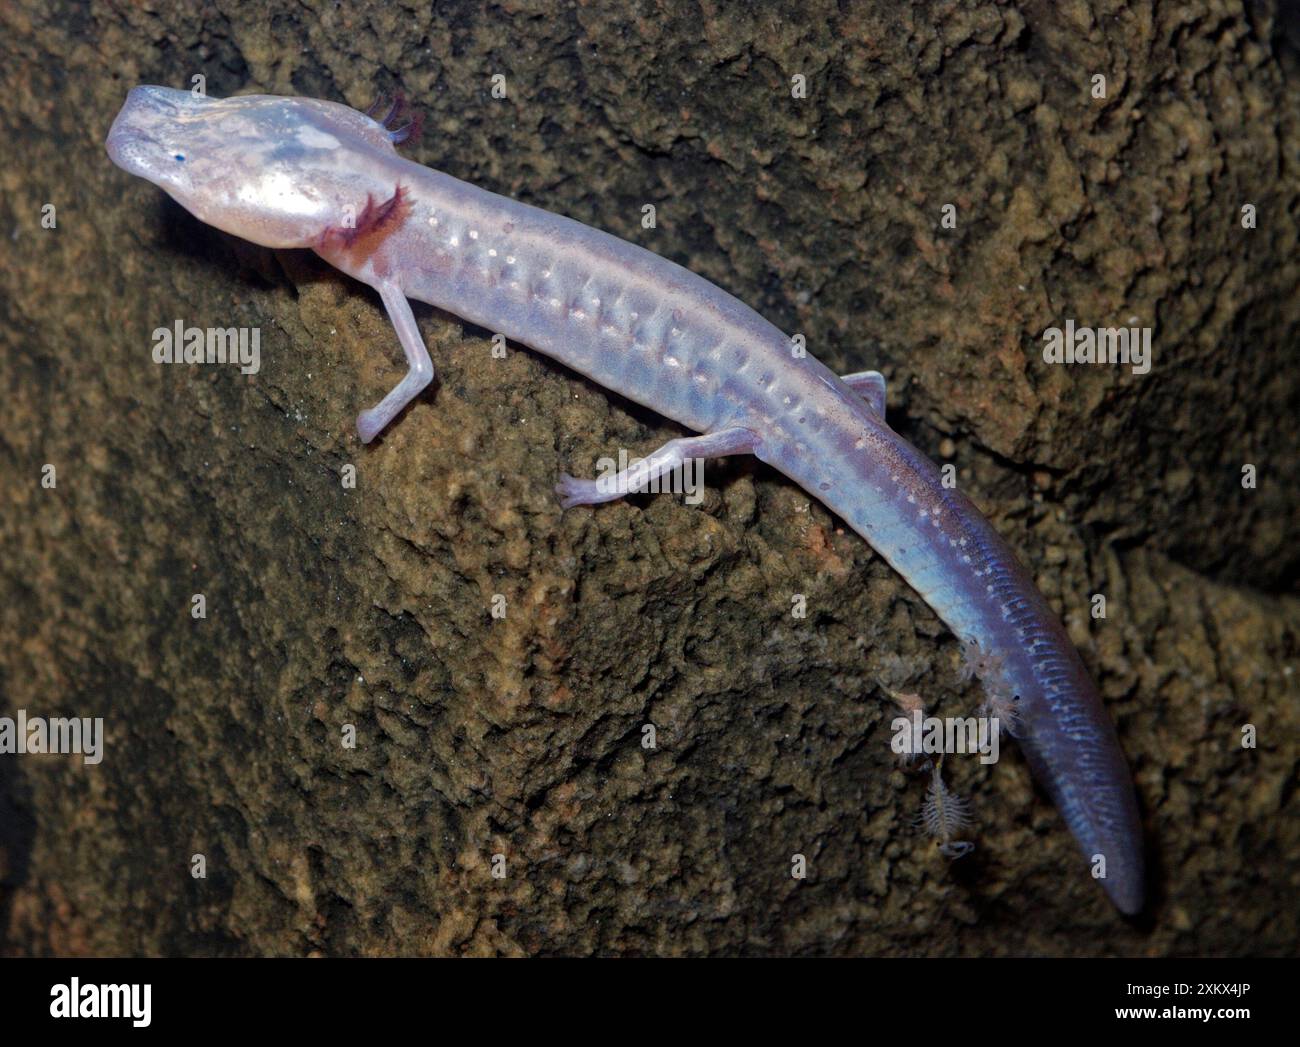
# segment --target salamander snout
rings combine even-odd
[[[106,141],[107,152],[115,164],[132,174],[145,178],[166,189],[179,189],[189,184],[189,178],[182,168],[188,159],[177,124],[203,102],[184,91],[148,85],[133,88],[114,121]]]

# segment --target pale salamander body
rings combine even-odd
[[[1133,786],[1115,731],[1083,664],[1061,625],[1007,545],[962,492],[942,486],[937,466],[885,425],[883,379],[873,371],[842,380],[811,356],[793,353],[791,339],[742,303],[703,278],[640,247],[558,215],[486,191],[400,157],[384,124],[338,103],[302,98],[251,96],[216,100],[156,86],[132,89],[107,138],[108,153],[119,166],[157,184],[202,221],[269,248],[307,248],[379,292],[407,357],[408,373],[383,401],[357,419],[361,440],[371,441],[433,378],[433,368],[406,299],[427,302],[554,358],[591,379],[704,435],[671,441],[652,455],[649,478],[690,459],[751,452],[837,513],[902,575],[957,636],[997,669],[986,685],[1004,690],[1018,711],[1017,739],[1082,848],[1089,871],[1104,867],[1103,886],[1118,909],[1132,914],[1143,906],[1143,848]],[[558,489],[566,506],[617,498],[594,482],[564,477]]]

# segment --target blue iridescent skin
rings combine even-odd
[[[108,136],[107,150],[119,166],[158,185],[204,222],[268,247],[310,247],[333,265],[378,290],[406,355],[409,372],[381,402],[358,416],[358,434],[368,443],[433,379],[433,369],[407,300],[424,301],[522,343],[703,435],[674,440],[650,455],[644,482],[687,459],[749,453],[774,467],[844,519],[911,585],[956,635],[998,667],[991,685],[1009,692],[1018,709],[1017,741],[1057,805],[1109,897],[1126,914],[1143,907],[1143,846],[1132,781],[1113,726],[1074,646],[1009,547],[962,492],[942,486],[938,467],[889,428],[884,419],[884,385],[878,373],[838,377],[747,306],[697,275],[636,245],[552,213],[493,194],[402,158],[385,124],[334,102],[270,96],[211,99],[155,86],[132,89]],[[618,498],[607,487],[565,476],[557,489],[566,507]]]

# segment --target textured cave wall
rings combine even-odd
[[[705,2],[452,5],[425,16],[382,3],[136,5],[15,1],[0,7],[0,380],[8,417],[0,433],[0,714],[104,716],[108,754],[97,768],[61,757],[0,756],[0,949],[17,954],[835,953],[840,954],[1292,954],[1298,934],[1297,502],[1297,59],[1268,3],[805,3],[783,12]],[[211,93],[302,93],[360,105],[400,87],[427,115],[415,159],[641,242],[715,280],[845,371],[879,366],[890,378],[890,421],[957,475],[1026,560],[1093,668],[1133,766],[1151,849],[1152,908],[1125,922],[1080,873],[1072,840],[1011,746],[998,766],[950,760],[949,784],[974,804],[976,853],[951,865],[913,827],[926,782],[895,767],[884,685],[919,691],[940,714],[968,712],[980,698],[956,673],[956,643],[901,580],[807,495],[753,462],[711,466],[701,507],[659,496],[561,514],[550,489],[561,469],[590,476],[598,455],[652,449],[676,429],[518,347],[496,360],[488,333],[426,308],[417,312],[441,380],[373,447],[358,444],[352,419],[401,375],[396,344],[375,298],[307,254],[263,250],[214,231],[108,163],[101,142],[127,89],[140,81],[185,86],[201,73]],[[1152,373],[1044,366],[1040,335],[1065,321],[1155,328]],[[175,322],[261,327],[262,372],[153,365],[150,331]],[[1107,595],[1107,619],[1089,620],[1091,594]],[[1242,490],[1242,464],[1257,465],[1258,488]],[[207,596],[207,619],[190,618],[192,594]],[[808,98],[789,97],[793,74],[807,76]],[[1107,99],[1090,97],[1092,74],[1107,76]]]

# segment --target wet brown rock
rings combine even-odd
[[[1294,951],[1298,822],[1287,816],[1297,772],[1296,333],[1296,55],[1266,6],[1085,4],[806,5],[782,13],[661,3],[651,17],[612,3],[453,8],[420,23],[385,5],[117,10],[19,0],[0,9],[0,123],[8,151],[0,175],[0,388],[4,388],[0,712],[105,717],[106,759],[94,768],[60,757],[0,757],[0,941],[8,953],[490,954],[494,953],[1275,954]],[[253,89],[366,102],[398,85],[427,112],[417,160],[644,243],[736,293],[837,368],[885,370],[893,424],[930,453],[950,455],[960,480],[1023,554],[1096,673],[1134,768],[1155,866],[1150,918],[1130,926],[1077,874],[1073,841],[1013,750],[994,768],[954,761],[948,783],[975,804],[977,852],[951,866],[911,826],[925,789],[889,752],[890,686],[921,692],[940,715],[973,710],[979,695],[958,681],[956,643],[898,577],[806,494],[750,462],[712,468],[702,506],[662,496],[561,514],[550,489],[561,469],[589,475],[599,455],[657,446],[674,428],[517,347],[494,359],[487,334],[427,308],[418,314],[441,380],[373,447],[358,445],[352,418],[398,378],[398,349],[375,298],[308,255],[265,251],[208,229],[106,161],[101,142],[128,86],[186,83],[202,72],[213,95]],[[176,321],[261,327],[261,373],[153,365],[150,331]],[[1152,373],[1043,364],[1044,328],[1126,324],[1155,328]],[[1092,594],[1107,595],[1106,620],[1090,619]],[[1258,488],[1241,488],[1244,463],[1258,466]]]

